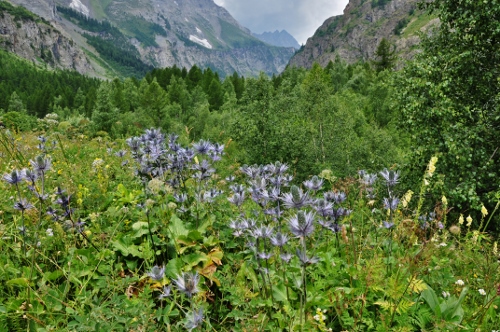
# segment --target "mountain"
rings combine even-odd
[[[280,31],[276,30],[273,32],[265,32],[260,34],[252,33],[254,37],[271,45],[285,47],[292,47],[299,50],[300,46],[296,39],[285,30]]]
[[[254,76],[261,72],[276,74],[283,70],[294,53],[293,47],[278,47],[269,45],[254,37],[249,30],[243,27],[223,8],[217,5],[211,0],[180,0],[176,1],[154,0],[111,0],[103,1],[81,0],[8,0],[12,4],[24,7],[41,18],[17,20],[14,26],[18,27],[18,37],[24,39],[23,43],[28,45],[33,44],[34,35],[22,35],[22,31],[27,29],[26,24],[37,25],[39,30],[49,29],[60,36],[59,40],[72,45],[87,57],[85,66],[73,64],[67,68],[74,68],[82,72],[106,77],[140,75],[154,67],[169,67],[176,66],[189,68],[196,64],[199,68],[210,68],[223,76],[236,72],[241,75]],[[18,54],[34,61],[40,61],[40,57],[26,52]],[[52,53],[52,43],[42,47],[45,51]],[[0,17],[0,26],[6,21]],[[17,52],[18,48],[10,48],[13,52]],[[64,68],[65,63],[56,65]],[[7,13],[11,18],[15,16]],[[9,49],[4,43],[4,48]]]
[[[350,0],[342,15],[332,17],[326,20],[290,60],[290,65],[309,68],[316,62],[323,66],[327,65],[329,61],[333,61],[338,56],[349,64],[361,60],[366,61],[374,59],[374,54],[383,37],[393,45],[397,56],[401,60],[410,59],[418,52],[419,32],[429,31],[433,26],[439,22],[437,18],[424,13],[416,7],[421,0]]]

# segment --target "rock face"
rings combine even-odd
[[[0,47],[10,52],[15,53],[22,57],[38,63],[45,63],[52,67],[64,69],[73,69],[83,74],[95,72],[93,67],[84,53],[74,42],[64,36],[50,25],[45,22],[22,19],[17,19],[13,16],[5,13],[0,18]]]
[[[176,66],[189,68],[195,65],[201,68],[211,68],[223,76],[235,72],[239,74],[255,76],[262,72],[275,75],[284,69],[295,50],[291,47],[286,48],[271,46],[252,36],[250,31],[242,26],[223,8],[217,5],[211,0],[112,0],[108,1],[72,0],[8,0],[17,5],[21,5],[49,21],[65,35],[73,39],[75,43],[102,60],[98,52],[88,45],[82,35],[87,31],[57,11],[57,6],[71,8],[90,18],[109,22],[126,36],[128,43],[136,49],[143,63],[157,67]]]
[[[419,37],[417,33],[429,30],[434,24],[438,24],[438,20],[419,11],[416,4],[422,0],[350,0],[342,15],[332,17],[326,20],[323,24],[299,51],[290,59],[290,64],[296,66],[310,68],[315,61],[324,67],[338,56],[349,64],[361,60],[367,61],[374,58],[374,54],[380,42],[384,38],[388,40],[394,45],[396,53],[401,60],[411,58],[418,50]]]
[[[299,50],[300,46],[296,39],[285,30],[279,31],[277,30],[273,32],[266,32],[259,34],[253,33],[253,36],[271,45],[285,47],[292,47]]]

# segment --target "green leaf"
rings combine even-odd
[[[201,262],[205,262],[208,261],[209,258],[208,257],[205,253],[197,252],[182,257],[183,261],[191,268],[197,265]]]
[[[29,286],[29,282],[27,278],[14,278],[16,279],[12,279],[6,282],[8,286],[9,285],[13,285],[18,286],[27,287]]]
[[[284,284],[282,283],[280,283],[280,284],[273,286],[272,291],[273,289],[273,298],[278,301],[280,302],[284,302],[288,301],[286,292],[286,288]]]

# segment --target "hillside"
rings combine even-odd
[[[421,0],[350,0],[342,15],[330,17],[317,30],[313,36],[308,39],[306,43],[290,60],[290,64],[296,66],[310,68],[315,61],[324,66],[338,56],[349,64],[361,60],[367,61],[374,58],[374,54],[382,38],[389,40],[394,47],[399,60],[409,59],[418,51],[419,37],[419,32],[426,31],[438,22],[437,18],[424,13],[417,8],[417,3]]]
[[[140,1],[111,1],[101,2],[85,0],[37,0],[33,1],[9,0],[15,5],[21,5],[42,18],[63,36],[75,43],[79,49],[83,50],[93,64],[92,68],[83,69],[79,72],[93,74],[104,71],[103,75],[108,77],[133,75],[138,77],[153,67],[169,67],[174,66],[190,68],[195,64],[202,68],[210,68],[223,76],[236,72],[241,75],[254,76],[261,72],[272,74],[281,72],[294,52],[293,48],[273,47],[252,36],[249,30],[244,28],[223,8],[218,6],[211,1],[196,0],[167,2],[154,0]],[[36,60],[35,56],[18,53],[31,60]],[[28,46],[31,42],[32,35],[24,37]]]

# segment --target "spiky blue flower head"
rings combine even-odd
[[[291,259],[293,257],[292,254],[288,253],[282,253],[284,254],[280,254],[280,258],[286,263],[288,263]]]
[[[395,211],[396,210],[399,203],[399,199],[397,198],[387,199],[389,198],[384,198],[383,203],[385,208],[390,210]]]
[[[32,170],[28,169],[24,169],[21,171],[23,175],[23,178],[31,182],[32,185],[34,185],[34,184],[38,178],[38,176],[37,172],[33,172]]]
[[[164,266],[160,267],[156,265],[151,269],[151,271],[146,274],[151,277],[153,280],[160,281],[164,278],[165,271],[165,267]]]
[[[302,250],[296,249],[296,253],[302,265],[308,265],[317,263],[319,260],[319,258],[315,257],[308,257],[306,252]]]
[[[12,185],[16,185],[23,181],[24,180],[24,176],[22,172],[22,171],[17,170],[13,170],[10,174],[8,173],[4,174],[2,178],[3,180]]]
[[[24,212],[25,211],[34,208],[34,206],[24,198],[21,198],[20,201],[18,201],[14,203],[14,209]]]
[[[307,206],[311,203],[311,201],[309,197],[309,192],[304,193],[300,188],[294,185],[290,188],[290,192],[288,193],[283,194],[282,200],[284,203],[285,207],[290,208],[300,209],[301,208]]]
[[[289,239],[287,235],[280,232],[279,232],[274,235],[270,237],[270,241],[272,245],[279,247],[283,247],[288,241]]]
[[[232,196],[227,198],[229,202],[230,202],[238,207],[242,205],[245,199],[245,192],[237,193],[235,192]]]
[[[271,258],[272,256],[272,254],[267,252],[259,252],[257,255],[260,259],[265,260],[267,260]]]
[[[39,142],[44,143],[48,142],[47,141],[47,138],[45,136],[41,135],[40,134],[37,138]]]
[[[242,193],[246,190],[246,187],[244,185],[240,184],[233,184],[229,186],[230,190],[235,193],[241,194]]]
[[[245,174],[252,179],[256,179],[257,177],[261,177],[261,169],[256,165],[250,166],[246,165],[242,165],[244,166],[240,167],[240,171]]]
[[[34,160],[30,160],[30,164],[31,164],[35,172],[39,174],[44,174],[51,169],[51,161],[50,157],[45,157],[41,155],[38,155]]]
[[[382,223],[384,228],[389,229],[393,228],[395,224],[392,222],[383,221],[383,223]]]
[[[116,156],[120,158],[122,158],[126,155],[127,151],[125,150],[120,150],[116,152],[115,155]]]
[[[400,175],[399,171],[388,170],[386,167],[384,170],[380,172],[380,174],[384,179],[387,185],[387,186],[391,187],[395,185],[399,182],[399,175]]]
[[[301,210],[297,212],[294,216],[290,217],[289,222],[290,231],[297,237],[306,237],[310,235],[314,230],[314,222],[315,216],[313,212],[305,212]]]
[[[193,144],[193,148],[195,149],[197,153],[203,155],[207,155],[209,152],[213,150],[213,144],[208,141],[202,139],[198,142]]]
[[[165,298],[169,297],[171,294],[171,284],[167,286],[164,286],[161,293],[158,297],[159,300],[163,300]]]
[[[324,218],[326,218],[330,216],[333,216],[333,204],[330,202],[324,199],[319,199],[317,200],[316,200],[313,206],[317,213]]]
[[[203,322],[204,315],[203,312],[203,308],[198,308],[200,309],[194,310],[189,314],[188,314],[186,319],[185,328],[189,331],[191,331],[201,326]]]
[[[271,236],[273,229],[271,226],[259,226],[261,227],[256,227],[250,230],[250,234],[257,239],[260,238],[267,238]]]
[[[377,179],[377,174],[375,174],[363,173],[361,180],[361,183],[365,185],[365,186],[369,186],[369,187],[374,185]]]
[[[199,273],[195,272],[184,272],[173,281],[179,290],[180,291],[190,298],[195,294],[199,292],[198,284],[200,279]]]
[[[309,180],[307,180],[303,182],[304,185],[308,190],[317,191],[321,189],[323,184],[323,179],[319,178],[319,177],[315,175]]]

